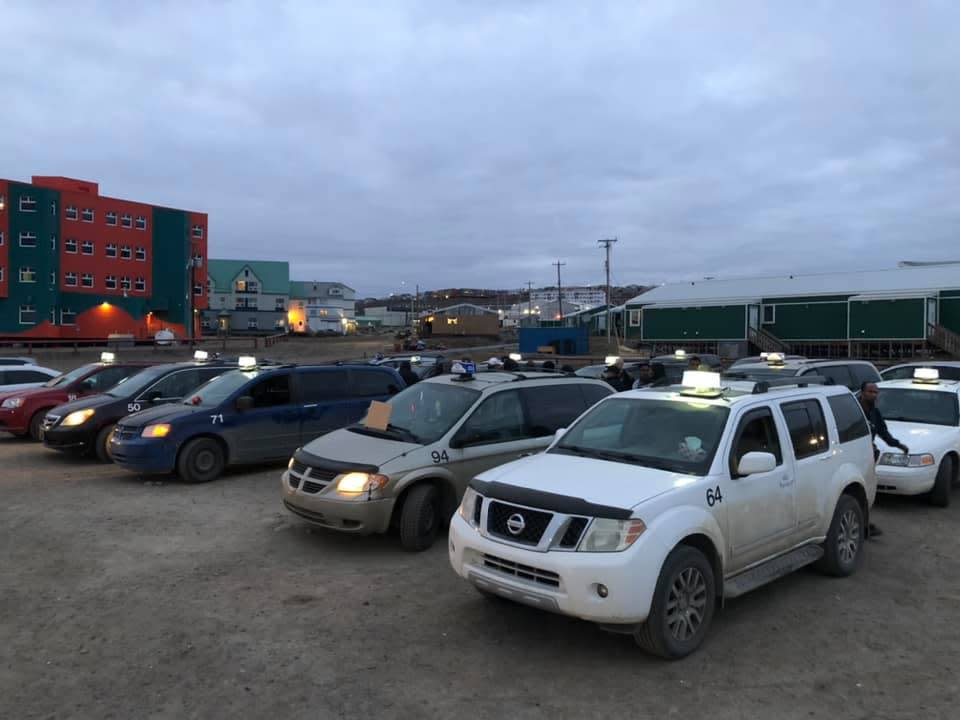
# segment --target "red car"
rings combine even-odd
[[[0,431],[10,433],[18,437],[30,436],[33,440],[39,440],[42,421],[47,411],[57,406],[85,396],[103,392],[128,377],[149,366],[149,363],[120,362],[99,362],[82,366],[57,377],[40,387],[0,394]]]

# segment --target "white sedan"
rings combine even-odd
[[[879,393],[877,405],[886,422],[890,434],[909,448],[910,454],[906,455],[898,449],[889,447],[880,437],[875,438],[880,454],[876,471],[879,492],[904,495],[927,495],[931,504],[944,507],[949,504],[950,492],[960,465],[960,382],[952,380],[940,380],[932,370],[927,379],[895,380],[878,382]]]

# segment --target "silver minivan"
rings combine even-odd
[[[549,372],[521,371],[436,376],[407,388],[390,399],[390,418],[386,429],[375,429],[364,422],[326,434],[302,447],[294,455],[281,479],[283,503],[289,511],[315,525],[358,534],[382,533],[395,526],[407,550],[423,550],[431,546],[439,529],[452,516],[470,480],[483,471],[547,448],[557,430],[568,425],[592,405],[614,391],[602,381]]]

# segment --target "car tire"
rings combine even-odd
[[[102,428],[97,434],[93,450],[96,457],[100,462],[108,463],[113,461],[110,453],[109,444],[112,433],[115,428],[115,424],[111,424]]]
[[[716,606],[715,576],[710,561],[699,549],[681,544],[669,554],[662,567],[655,590],[648,618],[633,634],[637,644],[647,652],[671,660],[683,658],[696,650],[702,643],[710,627]]]
[[[953,461],[951,457],[945,457],[939,466],[934,485],[928,496],[928,500],[931,505],[938,507],[948,507],[950,503],[950,495],[953,477]]]
[[[400,521],[400,539],[403,548],[409,551],[419,552],[428,549],[434,542],[440,522],[438,509],[439,499],[436,488],[428,484],[421,484],[413,487],[408,493],[402,509]]]
[[[35,441],[41,441],[41,427],[45,416],[47,412],[47,408],[36,412],[31,417],[29,427],[29,436]]]
[[[861,563],[866,532],[863,509],[857,499],[848,494],[842,494],[838,500],[826,539],[823,545],[824,555],[817,563],[817,568],[823,573],[837,577],[846,577],[854,573]]]
[[[197,438],[188,442],[180,452],[177,462],[177,469],[179,477],[184,481],[190,483],[202,483],[209,482],[219,477],[225,467],[225,459],[223,449],[217,441],[210,438]]]

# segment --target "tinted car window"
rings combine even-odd
[[[834,395],[827,399],[837,425],[840,443],[845,443],[870,434],[869,428],[859,403],[852,395]]]
[[[850,389],[858,390],[864,382],[879,382],[881,379],[879,372],[872,366],[867,364],[853,364],[848,367],[853,374],[854,386]]]
[[[28,370],[11,370],[6,372],[6,384],[13,384],[45,382],[50,379],[50,376],[39,372]]]
[[[786,419],[795,456],[798,460],[818,454],[826,450],[829,444],[826,434],[825,420],[819,404],[815,401],[801,401],[783,404],[781,408]]]
[[[194,369],[174,371],[145,390],[141,396],[157,399],[181,399],[200,384],[199,370]]]
[[[560,427],[566,427],[587,408],[582,394],[576,385],[569,384],[526,388],[520,391],[526,404],[530,435],[540,437],[554,434]]]
[[[883,388],[878,396],[877,407],[886,420],[951,426],[956,427],[958,423],[957,395],[953,390],[945,392],[922,389],[894,388]]]
[[[741,459],[749,452],[766,452],[774,455],[778,466],[782,464],[782,454],[778,435],[772,415],[768,409],[752,411],[742,420],[735,440],[734,449],[730,457],[730,470],[732,478],[738,476],[737,470]]]
[[[604,398],[612,394],[612,388],[589,384],[579,384],[584,398],[585,406],[590,407]]]
[[[85,386],[95,391],[100,392],[107,390],[125,378],[137,372],[141,368],[131,367],[108,367],[88,378],[84,382]]]
[[[351,379],[351,394],[358,397],[370,397],[385,396],[395,394],[399,389],[398,384],[390,373],[373,370],[355,369],[350,371]]]
[[[495,392],[480,404],[461,428],[457,435],[466,443],[474,444],[511,441],[528,437],[519,391],[512,391]]]
[[[317,403],[345,398],[349,396],[348,372],[345,368],[335,370],[323,370],[305,371],[297,374],[300,389],[301,401],[307,403]]]
[[[290,378],[290,373],[281,373],[272,375],[254,384],[247,393],[252,397],[256,408],[271,407],[285,405],[291,403]]]
[[[815,374],[820,375],[830,380],[833,384],[853,389],[854,387],[859,388],[859,382],[855,386],[853,377],[848,367],[844,365],[835,365],[831,366],[820,366],[811,369],[803,373],[804,375],[811,374]]]

